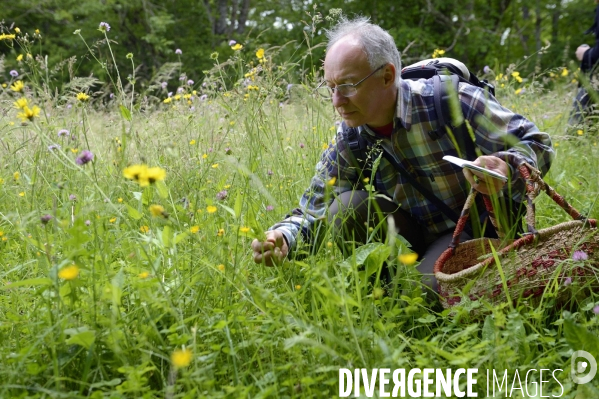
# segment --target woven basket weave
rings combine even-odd
[[[434,267],[434,272],[439,284],[439,292],[442,304],[446,309],[461,304],[466,295],[470,300],[484,299],[494,304],[510,300],[516,302],[521,299],[526,299],[532,304],[537,303],[546,290],[557,291],[562,300],[567,294],[565,279],[579,280],[583,283],[590,278],[597,279],[592,267],[599,264],[599,237],[596,220],[585,218],[540,178],[540,172],[524,162],[518,169],[527,184],[527,211],[526,218],[528,232],[518,239],[506,242],[501,239],[479,238],[460,243],[459,239],[468,218],[470,206],[474,203],[476,191],[472,190],[467,200],[454,232],[452,243],[448,249],[441,254]],[[539,230],[535,229],[535,213],[533,201],[542,189],[575,220]],[[588,256],[589,262],[580,262],[572,259],[573,251],[582,251]],[[485,204],[489,212],[491,221],[502,238],[493,214],[490,200],[485,197]],[[499,261],[499,266],[493,255],[492,246]]]

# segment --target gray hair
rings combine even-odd
[[[371,68],[375,69],[386,63],[390,63],[394,65],[396,69],[396,77],[395,81],[398,86],[401,79],[401,58],[393,37],[386,31],[379,26],[369,22],[369,18],[365,17],[358,17],[352,20],[348,20],[345,16],[341,16],[338,23],[332,28],[326,31],[327,39],[328,37],[327,52],[336,43],[344,37],[349,36],[356,38],[361,45],[367,57],[368,62]]]

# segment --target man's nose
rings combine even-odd
[[[337,107],[344,104],[348,102],[348,98],[344,96],[339,93],[339,90],[334,90],[332,96],[332,100],[334,107]]]

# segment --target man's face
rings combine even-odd
[[[350,97],[344,97],[335,90],[332,100],[334,106],[349,127],[354,127],[366,124],[372,127],[384,126],[392,122],[393,118],[396,95],[393,66],[389,64],[380,71],[369,77],[357,86],[357,93]],[[324,64],[325,76],[328,86],[333,87],[343,84],[355,84],[369,75],[373,70],[368,63],[366,55],[357,41],[349,36],[338,41],[327,53]]]

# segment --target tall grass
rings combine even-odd
[[[249,242],[291,210],[308,184],[321,151],[335,137],[335,118],[331,106],[314,98],[309,91],[316,76],[300,74],[299,63],[273,64],[277,48],[267,48],[263,59],[254,55],[257,48],[240,50],[223,62],[214,54],[215,68],[192,83],[177,79],[183,72],[169,64],[144,86],[111,70],[111,59],[106,60],[108,81],[74,77],[60,89],[53,89],[52,71],[24,40],[16,38],[16,53],[34,53],[18,65],[20,75],[7,81],[0,94],[2,113],[0,121],[0,338],[0,397],[73,398],[186,397],[330,397],[338,395],[338,368],[471,368],[503,370],[562,369],[563,397],[599,397],[596,385],[574,385],[569,378],[570,356],[580,343],[599,353],[596,335],[599,321],[593,310],[599,302],[596,293],[557,310],[550,299],[537,308],[488,307],[485,318],[471,316],[473,309],[486,306],[477,302],[450,312],[427,300],[418,286],[384,295],[370,286],[367,272],[353,259],[343,259],[328,235],[311,256],[290,260],[273,269],[252,263]],[[557,158],[546,180],[582,212],[597,218],[599,136],[593,123],[567,131],[565,125],[575,85],[562,69],[533,76],[520,83],[511,74],[513,67],[496,80],[500,102],[534,120],[556,142]],[[137,163],[165,169],[167,178],[145,187],[125,178],[122,170]],[[539,227],[565,221],[568,217],[545,197],[537,202]],[[40,114],[21,122],[14,104],[20,97],[41,108]],[[384,255],[370,257],[368,269],[378,271],[387,253],[384,245],[373,244],[365,250]],[[400,276],[407,282],[419,279],[413,267],[397,264]],[[85,149],[95,154],[92,161],[79,166],[77,159]],[[17,79],[26,85],[21,93],[10,89]],[[560,394],[560,386],[552,385],[544,393]],[[76,100],[79,92],[91,96],[87,101]],[[484,379],[479,379],[480,397],[484,397]],[[167,89],[159,83],[173,77]],[[148,208],[161,205],[155,216]],[[304,245],[297,252],[310,253]]]

